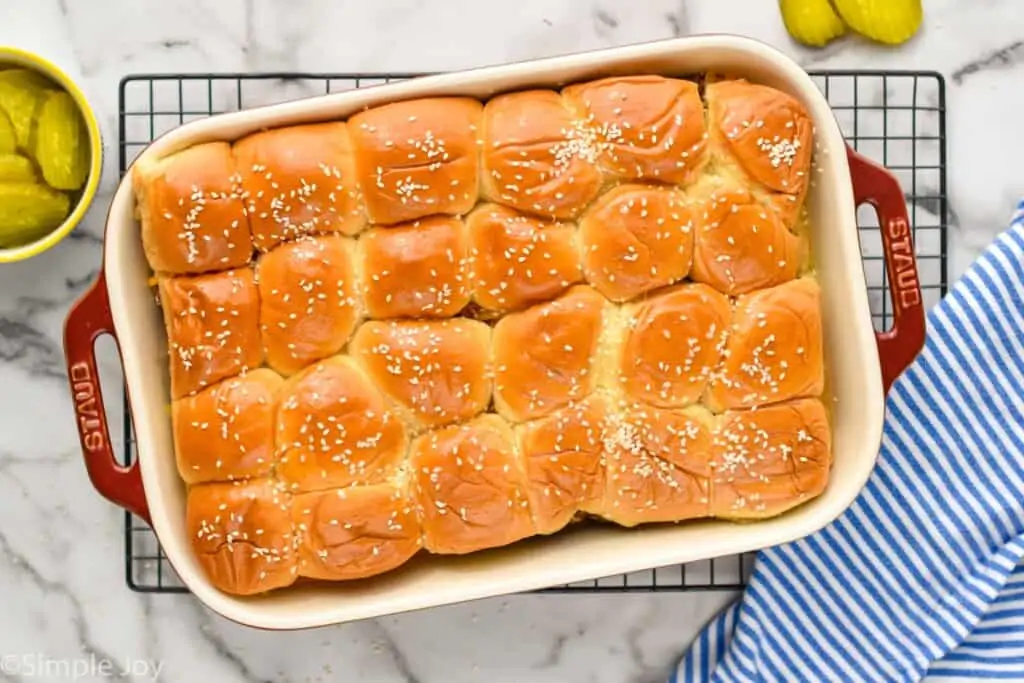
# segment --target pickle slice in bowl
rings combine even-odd
[[[4,110],[0,107],[0,154],[5,153],[13,153],[17,148],[17,139],[14,127]]]
[[[18,146],[24,149],[29,149],[34,123],[47,94],[52,86],[46,78],[34,72],[22,69],[12,69],[0,72],[0,109],[3,109],[13,125]]]
[[[33,141],[33,155],[47,184],[54,188],[64,190],[78,190],[84,185],[89,171],[89,141],[85,123],[72,96],[62,91],[56,91],[47,94],[41,108]]]
[[[70,208],[70,200],[67,195],[38,183],[0,183],[0,247],[14,247],[26,244],[42,237],[58,227],[68,215]]]
[[[10,154],[0,153],[0,183],[32,183],[37,180],[35,168],[31,160],[26,157],[17,154],[9,153]]]

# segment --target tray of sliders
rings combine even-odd
[[[870,472],[880,442],[885,390],[922,347],[924,317],[902,191],[891,174],[848,149],[821,94],[800,67],[766,45],[733,36],[709,35],[421,78],[223,115],[185,125],[157,140],[136,159],[110,206],[101,275],[67,317],[65,344],[86,464],[99,493],[149,522],[183,583],[208,606],[231,619],[272,630],[309,627],[549,586],[757,549],[798,538],[825,525],[852,501]],[[93,343],[103,333],[117,338],[139,452],[132,467],[117,466],[102,412]],[[865,202],[878,209],[893,296],[895,326],[877,335],[872,326],[857,237],[856,207]]]

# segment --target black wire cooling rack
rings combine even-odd
[[[810,73],[828,100],[847,139],[860,152],[886,166],[899,178],[909,204],[925,304],[930,308],[945,294],[947,286],[947,228],[945,84],[941,74],[930,72],[888,71],[826,71]],[[119,99],[119,163],[122,176],[137,154],[156,137],[183,123],[225,112],[415,77],[417,73],[361,74],[274,73],[270,74],[152,74],[127,76],[121,83]],[[752,564],[752,555],[721,558],[552,588],[547,591],[630,592],[713,590],[738,590],[744,586]],[[125,520],[125,566],[127,586],[138,592],[186,593],[148,524],[127,512]],[[877,218],[868,206],[858,211],[859,233],[875,328],[885,330],[891,322],[891,306]],[[124,406],[124,463],[130,463],[136,455],[127,402]]]

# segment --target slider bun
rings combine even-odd
[[[664,408],[681,407],[697,402],[704,393],[712,373],[719,366],[731,321],[731,304],[726,296],[703,284],[687,283],[665,290],[625,309],[626,324],[616,376],[621,379],[622,388],[628,398]]]
[[[548,414],[590,394],[595,384],[595,373],[592,369],[607,304],[603,297],[590,287],[579,285],[571,289],[557,299],[503,317],[495,326],[492,347],[492,360],[495,378],[494,403],[496,411],[511,422],[534,419]]]
[[[824,387],[823,344],[819,284],[812,278],[803,278],[739,297],[736,302],[732,326],[726,347],[725,359],[709,385],[705,403],[714,411],[763,405],[805,396],[820,396]]]
[[[546,90],[531,90],[500,95],[487,101],[484,110],[483,164],[482,187],[484,198],[527,213],[550,219],[573,219],[596,198],[605,180],[597,165],[598,150],[595,135],[576,119],[557,92]]]
[[[693,236],[694,218],[681,193],[674,189],[639,185],[623,185],[604,194],[586,214],[580,224],[580,236],[583,253],[583,267],[587,280],[611,301],[621,302],[683,278],[689,273],[693,254]]]
[[[362,325],[352,340],[349,352],[360,363],[370,379],[395,403],[399,412],[415,430],[466,420],[484,411],[490,402],[491,390],[488,363],[488,353],[491,331],[485,324],[474,320],[458,318],[444,321],[406,321],[368,322]]]
[[[385,573],[402,565],[419,551],[421,544],[420,528],[410,500],[403,490],[390,483],[300,494],[295,497],[292,509],[298,536],[299,576],[332,581],[361,579]]]
[[[260,368],[243,375],[224,380],[194,395],[174,401],[171,409],[174,447],[179,475],[188,484],[267,476],[274,465],[274,420],[282,378],[271,370]]]
[[[406,454],[407,442],[404,426],[387,408],[381,392],[351,358],[336,356],[311,366],[289,380],[282,391],[277,420],[277,444],[280,454],[276,470],[279,478],[292,491],[307,491],[381,482],[391,477]]]
[[[132,166],[133,187],[137,200],[144,251],[151,268],[157,273],[190,274],[241,267],[251,262],[253,243],[230,146],[223,142],[212,142],[193,146],[158,160],[144,156]]]
[[[390,225],[414,220],[435,214],[462,215],[468,212],[477,201],[479,178],[479,145],[482,105],[474,99],[453,97],[420,99],[382,105],[353,115],[348,124],[354,153],[357,178],[363,193],[367,212],[371,223]]]
[[[259,296],[252,269],[247,268],[194,276],[162,277],[158,279],[159,294],[168,340],[171,392],[174,399],[192,394],[221,380],[259,366],[263,360],[259,329]]]
[[[534,524],[539,534],[551,534],[565,527],[581,511],[593,511],[604,496],[604,467],[603,438],[607,407],[604,400],[595,395],[585,400],[562,409],[544,418],[519,425],[516,429],[519,450],[522,455],[527,483],[526,488]]]
[[[310,234],[339,233],[352,236],[363,228],[366,219],[355,177],[352,151],[346,124],[338,122],[292,126],[262,131],[247,136],[236,142],[233,149],[244,193],[254,246],[264,252],[283,241]]]
[[[706,87],[712,148],[721,171],[731,172],[738,177],[750,179],[771,196],[770,200],[787,226],[792,227],[807,191],[813,143],[813,125],[807,110],[795,98],[777,89],[741,80],[728,80],[710,83]]]
[[[501,205],[484,203],[466,218],[471,241],[472,269],[471,280],[475,302],[484,309],[497,312],[509,311],[555,297],[582,279],[579,254],[575,242],[575,228],[571,224],[551,222],[519,213]]]
[[[691,81],[645,75],[606,78],[570,86],[563,90],[563,94],[577,114],[599,138],[599,158],[602,168],[622,179],[659,181],[672,184],[687,184],[706,166],[708,157],[704,107],[697,84]]]
[[[509,544],[535,534],[525,490],[524,479],[514,451],[514,436],[505,422],[496,416],[488,414],[463,424],[446,427],[420,436],[412,444],[410,459],[414,495],[423,532],[424,548],[438,554],[462,554]]]
[[[284,375],[294,374],[311,363],[339,352],[349,339],[359,319],[353,260],[354,247],[352,241],[338,235],[304,237],[276,247],[261,257],[257,266],[260,296],[261,336],[267,364]]]
[[[778,515],[822,493],[827,484],[831,462],[831,434],[825,406],[818,399],[799,399],[749,411],[730,411],[723,415],[714,434],[711,460],[712,478],[711,513],[718,517],[737,520],[761,519]]]
[[[801,242],[785,226],[774,211],[760,203],[745,189],[720,187],[710,192],[697,211],[700,218],[696,232],[691,276],[693,280],[705,283],[726,294],[737,295],[780,284],[796,277],[802,261]]]
[[[268,478],[241,482],[200,484],[189,488],[186,505],[186,527],[199,565],[214,586],[227,593],[240,596],[253,595],[289,586],[295,581],[298,571],[291,511],[291,496],[279,485]]]
[[[469,245],[465,226],[461,219],[441,216],[434,216],[400,226],[372,229],[359,239],[362,265],[362,288],[365,294],[368,316],[375,319],[396,318],[442,318],[454,316],[469,303],[468,278]]]
[[[713,417],[706,411],[696,407],[683,410],[665,410],[636,404],[610,414],[605,431],[605,443],[607,463],[605,495],[598,513],[606,519],[627,527],[648,523],[669,522],[709,516],[709,462],[712,439],[710,425]]]

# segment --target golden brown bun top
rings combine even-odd
[[[268,475],[275,459],[274,428],[278,397],[284,379],[269,369],[260,368],[243,375],[222,381],[192,396],[172,402],[172,422],[177,463],[182,479],[190,484],[212,481],[224,481]]]
[[[709,461],[712,442],[709,413],[698,408],[686,410],[665,410],[636,404],[623,411],[611,414],[605,430],[605,445],[608,461],[606,493],[600,514],[618,523],[628,526],[643,523],[671,521],[706,516],[709,512]]]
[[[505,545],[534,533],[523,477],[515,458],[513,434],[505,422],[495,415],[484,415],[464,424],[447,427],[418,437],[412,445],[410,462],[417,505],[423,529],[425,547],[432,552],[458,554]]]
[[[712,514],[729,518],[761,518],[777,515],[821,493],[826,486],[831,463],[831,434],[827,413],[821,401],[814,399],[801,399],[749,411],[728,412],[723,417],[714,435],[711,464],[713,479]]]
[[[264,252],[284,240],[310,234],[341,233],[350,235],[358,232],[366,221],[355,179],[353,159],[347,127],[343,122],[298,125],[257,132],[235,142],[233,149],[242,186],[255,247]]]
[[[299,576],[331,580],[352,580],[380,574],[402,565],[421,548],[421,532],[412,504],[405,490],[390,483],[368,486],[358,486],[295,496],[293,511],[299,538]]]
[[[796,277],[803,259],[802,246],[798,238],[787,229],[775,211],[757,201],[749,191],[736,186],[720,185],[711,190],[706,198],[696,206],[698,217],[693,260],[692,279],[705,283],[726,294],[737,295],[784,283]]]
[[[647,75],[605,78],[565,88],[563,93],[574,110],[598,136],[601,162],[606,169],[624,179],[657,181],[682,185],[693,179],[705,166],[708,158],[704,107],[697,84],[691,81]]]
[[[732,326],[726,348],[726,358],[709,387],[706,403],[714,410],[758,406],[803,396],[819,396],[823,390],[824,378],[820,287],[813,278],[803,278],[739,297],[736,302]]]
[[[239,267],[249,263],[254,250],[239,179],[229,143],[213,142],[193,146],[153,162],[144,157],[132,166],[133,189],[138,199],[144,249],[151,268],[156,272],[173,273],[198,273]]]
[[[555,297],[582,278],[579,255],[575,243],[575,228],[570,224],[551,222],[524,214],[498,204],[484,203],[477,208],[466,218],[471,242],[472,284],[475,302],[487,310],[502,312],[516,309]]]
[[[366,376],[352,359],[338,356],[316,364],[290,379],[282,391],[277,423],[277,445],[281,454],[277,468],[278,477],[293,491],[304,491],[369,483],[378,483],[390,477],[405,454],[407,442],[406,432],[400,420],[388,410],[380,390]]]
[[[252,595],[291,585],[297,576],[297,563],[291,513],[291,498],[279,484],[270,479],[257,479],[243,482],[205,484],[191,487],[187,495],[186,527],[200,565],[214,586],[228,593],[239,595]]]
[[[167,331],[172,398],[179,398],[193,393],[224,379],[259,366],[263,360],[259,332],[259,298],[252,268],[241,269],[194,276],[161,277],[158,281],[159,295]]]
[[[413,220],[435,214],[463,215],[476,203],[479,179],[479,151],[482,105],[474,99],[441,97],[390,103],[358,113],[348,121],[355,156],[357,174],[371,222],[389,225]]]
[[[372,381],[397,403],[410,421],[418,427],[443,425],[468,419],[483,411],[490,402],[491,390],[488,363],[488,353],[491,329],[482,323],[474,320],[458,318],[444,321],[370,321],[361,326],[350,345],[350,353],[362,364]]]
[[[339,352],[352,334],[360,315],[354,266],[354,247],[351,241],[339,235],[304,236],[295,241],[279,245],[260,258],[257,269],[259,279],[261,335],[267,363],[281,374],[290,375],[319,360]]]
[[[689,273],[693,254],[694,215],[681,192],[664,187],[637,185],[622,185],[604,194],[587,212],[580,224],[580,235],[584,272],[589,282],[609,299],[620,302],[682,279]]]
[[[598,195],[604,178],[597,165],[598,147],[595,134],[576,119],[557,92],[546,90],[532,90],[499,95],[489,100],[484,108],[483,189],[487,199],[548,219],[573,219]]]
[[[598,394],[564,408],[544,418],[519,425],[516,432],[527,480],[527,490],[534,522],[539,533],[551,533],[565,527],[579,511],[593,511],[604,494],[605,455],[603,450],[604,429],[608,405]]]
[[[451,318],[469,303],[468,275],[469,247],[465,224],[457,217],[434,216],[398,226],[373,229],[361,236],[363,282],[368,316],[376,319],[399,318]]]
[[[662,407],[683,407],[699,400],[704,392],[712,373],[718,366],[724,350],[731,322],[731,305],[727,297],[703,284],[688,283],[665,290],[627,309],[628,321],[625,330],[618,375],[622,378],[623,390],[630,399]]]
[[[625,403],[617,405],[618,411],[609,414],[609,420],[606,424],[604,445],[610,454],[618,457],[637,456],[656,459],[699,477],[705,477],[709,475],[708,454],[712,442],[711,435],[712,415],[700,407],[681,410],[672,410],[656,408],[637,403]],[[657,472],[632,470],[630,476],[655,476]]]
[[[737,162],[750,177],[771,190],[793,195],[802,193],[808,182],[813,142],[813,126],[808,112],[794,97],[774,88],[741,80],[708,83],[706,93],[712,118],[711,123],[716,127],[726,146]]]
[[[540,417],[587,396],[592,390],[596,378],[592,368],[596,353],[607,302],[595,289],[580,285],[572,288],[557,299],[506,316],[497,323],[494,332],[493,349],[495,406],[498,412],[511,421],[520,421]]]

